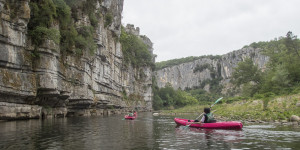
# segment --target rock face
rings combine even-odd
[[[121,112],[129,109],[152,110],[152,69],[149,67],[142,68],[124,67],[121,43],[115,38],[120,36],[121,30],[121,15],[123,7],[123,0],[107,0],[97,1],[96,7],[105,14],[109,10],[113,17],[111,24],[106,27],[104,17],[98,18],[99,22],[94,34],[94,39],[97,44],[95,55],[84,53],[80,58],[73,55],[62,55],[59,46],[52,41],[46,40],[36,51],[39,57],[33,57],[34,48],[27,34],[27,25],[30,20],[30,9],[29,4],[30,0],[15,1],[7,0],[0,0],[0,97],[0,119],[20,119],[50,117],[64,117],[68,115],[77,115],[81,116],[98,115],[102,115]],[[77,27],[92,24],[87,15],[79,9],[74,23]],[[123,100],[124,94],[139,97],[139,101]],[[152,44],[150,40],[144,36],[137,35],[147,44],[150,46],[149,50],[152,54]],[[138,77],[141,72],[145,75],[142,79]]]
[[[224,87],[222,92],[226,93],[226,91],[230,86],[229,82],[231,77],[232,73],[239,62],[247,58],[251,58],[256,65],[261,69],[264,70],[265,66],[269,59],[268,57],[261,54],[260,51],[262,50],[249,47],[243,49],[231,52],[220,57],[213,57],[201,58],[197,60],[190,62],[162,69],[155,72],[155,75],[157,80],[157,84],[160,88],[165,86],[169,82],[175,89],[179,89],[179,88],[183,90],[187,88],[201,87],[203,83],[202,88],[209,92],[209,85],[204,82],[206,81],[219,79],[220,84]]]

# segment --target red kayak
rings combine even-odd
[[[125,115],[125,119],[132,120],[133,120],[137,117],[133,116]]]
[[[188,122],[188,119],[175,118],[174,120],[176,124],[186,126],[190,125],[189,126],[189,127],[198,128],[215,129],[220,129],[237,130],[241,130],[243,126],[244,125],[240,122],[234,121],[224,122],[208,123],[196,124],[191,123],[195,121],[194,120],[190,120],[190,122]]]

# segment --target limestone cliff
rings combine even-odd
[[[125,110],[133,109],[148,110],[152,110],[152,91],[151,89],[152,71],[151,67],[137,68],[130,66],[125,68],[123,59],[121,43],[117,40],[121,32],[121,15],[123,7],[123,0],[95,0],[95,13],[99,13],[101,17],[97,18],[97,23],[93,37],[96,44],[95,55],[85,52],[80,56],[71,53],[63,54],[59,45],[52,40],[46,39],[42,44],[37,47],[33,45],[31,40],[28,36],[28,24],[31,19],[31,9],[29,5],[30,0],[0,0],[0,105],[0,119],[22,119],[72,115],[103,115],[113,113],[119,113]],[[88,15],[82,9],[82,7],[78,7],[73,15],[77,17],[72,19],[76,28],[94,23]],[[149,50],[152,54],[152,44],[149,39],[137,34],[144,42],[150,46]],[[138,97],[136,101],[128,100],[124,100],[124,94]],[[112,17],[109,24],[106,24],[107,19],[104,17],[109,13]],[[54,23],[52,28],[57,28],[61,25]],[[143,79],[139,78],[141,73],[143,73]]]
[[[160,87],[165,87],[166,83],[170,83],[175,89],[182,89],[198,87],[202,84],[204,89],[209,92],[210,87],[209,82],[204,82],[207,81],[214,80],[218,80],[219,84],[224,86],[222,92],[225,93],[227,92],[228,88],[230,88],[230,83],[229,83],[231,75],[238,63],[246,58],[251,58],[258,67],[263,70],[269,58],[266,56],[261,54],[261,49],[256,49],[249,47],[243,49],[231,52],[220,57],[206,57],[190,62],[162,69],[155,72],[157,81],[157,85]]]

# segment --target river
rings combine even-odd
[[[104,117],[76,117],[41,120],[33,120],[11,121],[0,122],[0,149],[11,150],[29,149],[36,150],[49,150],[53,149],[78,150],[100,150],[139,149],[143,150],[150,149],[300,149],[300,126],[285,126],[263,125],[258,124],[254,125],[244,125],[243,130],[239,131],[231,130],[211,130],[177,127],[173,120],[175,116],[154,116],[149,112],[147,113],[139,113],[137,120],[123,120],[123,115],[116,115]],[[196,117],[194,116],[180,116],[183,117]]]

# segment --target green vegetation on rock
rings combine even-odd
[[[78,18],[78,9],[82,10],[84,13],[88,15],[90,22],[93,27],[97,27],[99,22],[99,18],[103,17],[102,16],[101,12],[98,10],[96,8],[97,5],[96,4],[97,2],[101,4],[102,0],[68,0],[64,0],[71,8],[72,12],[72,16],[76,21]]]
[[[279,39],[275,39],[269,42],[260,42],[253,45],[262,49],[263,49],[263,53],[269,57],[269,61],[264,71],[260,70],[253,62],[250,58],[246,59],[242,62],[240,62],[233,73],[232,79],[232,83],[237,86],[242,86],[242,95],[252,97],[258,94],[272,93],[276,95],[290,94],[297,93],[300,85],[300,47],[300,41],[292,32],[288,32],[286,37],[280,37]]]
[[[52,0],[42,0],[44,1],[36,0],[32,0],[30,3],[31,13],[31,17],[30,21],[28,25],[28,34],[32,41],[32,43],[35,47],[35,49],[41,45],[45,40],[51,40],[58,44],[62,53],[69,52],[74,53],[80,56],[82,55],[84,51],[89,51],[93,55],[96,49],[96,44],[93,38],[93,34],[95,30],[92,26],[98,26],[97,25],[98,23],[94,13],[96,8],[94,4],[96,1],[90,0],[88,4],[80,1],[76,1]],[[78,13],[76,12],[72,12],[70,6],[65,2],[67,2],[73,7],[81,5],[84,11],[88,14],[91,22],[91,26],[83,26],[75,27],[75,26],[72,20],[72,13]],[[55,27],[55,24],[59,23],[59,28]]]
[[[221,56],[217,55],[216,56],[210,55],[206,55],[208,56],[198,56],[200,57],[193,56],[177,59],[168,60],[166,61],[156,62],[155,65],[156,70],[159,70],[165,68],[170,67],[184,63],[192,62],[192,61],[204,58],[213,59],[221,59]]]
[[[201,72],[206,69],[212,70],[211,69],[211,65],[206,63],[206,64],[201,65],[197,64],[193,71],[194,73],[197,72]]]
[[[34,45],[39,46],[45,39],[56,41],[54,42],[59,43],[60,35],[58,30],[52,27],[53,22],[57,15],[56,11],[56,7],[52,0],[45,0],[43,1],[33,0],[30,2],[31,12],[31,17],[30,21],[28,25],[28,33],[31,38]]]
[[[106,27],[110,25],[111,25],[111,24],[113,20],[113,15],[112,17],[111,13],[109,13],[105,15],[105,25],[104,26]]]
[[[154,66],[153,62],[152,61],[152,56],[150,52],[148,50],[148,46],[138,37],[125,31],[124,27],[122,27],[120,39],[120,42],[122,46],[122,50],[125,63],[130,64],[134,67],[150,66]]]

